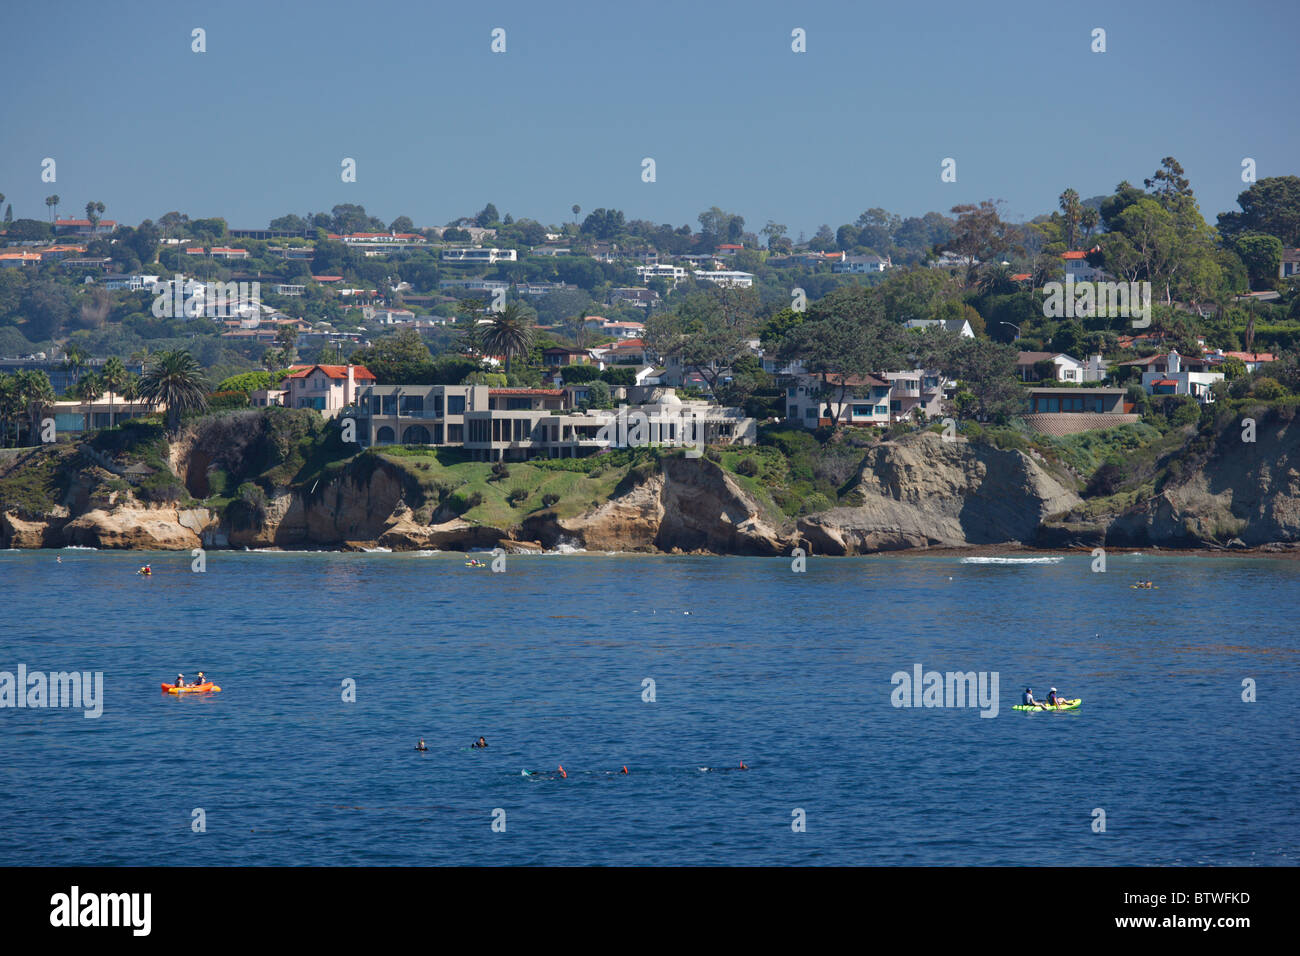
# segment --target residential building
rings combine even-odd
[[[1210,387],[1226,378],[1223,372],[1211,370],[1216,363],[1201,357],[1183,357],[1175,349],[1166,354],[1120,364],[1142,368],[1141,384],[1148,393],[1154,395],[1190,395],[1203,404],[1213,403],[1214,397]]]
[[[5,268],[35,267],[39,266],[42,260],[40,253],[31,251],[0,251],[0,267]]]
[[[856,256],[846,255],[841,260],[832,263],[831,268],[832,273],[863,274],[884,272],[892,266],[890,259],[874,255],[862,255]]]
[[[73,235],[86,237],[107,236],[117,229],[117,222],[113,220],[100,220],[93,224],[88,220],[84,219],[56,219],[53,225],[54,235]]]
[[[315,409],[327,417],[334,417],[345,407],[352,405],[356,399],[359,386],[375,383],[375,375],[363,366],[344,365],[313,365],[309,366],[293,366],[281,387],[286,393],[284,403],[286,407]]]
[[[696,271],[693,276],[698,280],[705,280],[717,285],[725,287],[739,287],[743,288],[752,287],[754,279],[753,273],[727,270],[717,270],[713,271]]]
[[[443,446],[462,446],[465,439],[465,415],[467,411],[488,409],[490,388],[485,385],[381,385],[371,384],[361,388],[349,411],[357,413],[359,420],[358,438],[367,447],[391,444],[413,444]]]
[[[1037,387],[1026,389],[1029,410],[1022,418],[1030,429],[1046,435],[1061,436],[1090,430],[1109,428],[1138,421],[1141,415],[1133,413],[1133,405],[1125,401],[1127,390],[1123,388],[1104,388]]]
[[[506,249],[471,247],[445,249],[441,250],[441,261],[449,262],[484,265],[491,265],[500,262],[517,262],[517,251],[513,249]]]
[[[593,363],[590,353],[585,349],[556,346],[542,350],[542,359],[544,368],[553,369],[573,365],[588,365]]]
[[[611,290],[609,294],[609,305],[615,305],[621,303],[644,309],[651,308],[659,304],[660,296],[656,290],[633,287],[631,288],[616,288]]]
[[[1068,251],[1062,254],[1062,258],[1066,277],[1071,278],[1076,282],[1089,282],[1102,280],[1105,276],[1101,269],[1090,265],[1087,260],[1088,251]]]
[[[658,263],[654,265],[636,266],[635,271],[642,281],[647,283],[653,279],[660,279],[671,281],[674,285],[687,277],[689,273],[684,267],[663,263]]]
[[[786,417],[791,423],[810,429],[836,424],[847,425],[887,425],[890,421],[890,404],[891,382],[878,376],[828,376],[826,383],[820,375],[801,374],[792,377],[786,389]],[[841,388],[847,388],[841,401]]]
[[[951,398],[956,385],[937,370],[918,369],[886,372],[879,376],[889,384],[889,421],[896,421],[921,415],[931,418],[942,418],[944,400]]]
[[[1300,248],[1295,249],[1284,249],[1279,266],[1279,278],[1284,279],[1300,275]]]
[[[143,399],[132,401],[108,391],[90,400],[76,400],[56,401],[48,407],[54,420],[57,435],[78,434],[93,430],[112,427],[126,420],[165,412],[167,405]]]
[[[904,322],[905,329],[922,329],[941,324],[947,331],[956,333],[963,337],[974,338],[975,334],[967,319],[951,319],[947,320],[929,319],[914,319]]]
[[[112,290],[120,290],[137,291],[154,288],[160,281],[157,276],[140,274],[130,275],[117,274],[104,276],[99,282],[104,288]]]

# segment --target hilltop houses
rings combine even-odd
[[[628,443],[617,422],[638,413],[649,423],[644,444],[686,445],[697,437],[705,443],[752,444],[756,439],[756,423],[741,410],[700,402],[685,402],[670,389],[617,389],[620,401],[635,401],[616,410],[580,407],[590,390],[585,386],[558,388],[497,388],[484,385],[370,385],[362,388],[348,412],[358,418],[360,442],[367,447],[399,444],[462,448],[478,461],[526,461],[531,459],[581,457]]]

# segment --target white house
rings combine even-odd
[[[1105,277],[1102,270],[1089,264],[1086,258],[1088,253],[1084,251],[1067,251],[1061,255],[1066,276],[1071,278],[1076,282],[1089,282],[1101,280]]]
[[[490,265],[499,262],[517,262],[517,251],[513,249],[506,249],[469,247],[463,248],[444,249],[441,253],[441,259],[445,262],[452,262]]]
[[[1206,362],[1198,359],[1185,360],[1174,349],[1165,356],[1159,356],[1146,360],[1147,370],[1143,372],[1141,381],[1144,389],[1151,395],[1190,395],[1203,405],[1215,401],[1210,386],[1226,378],[1223,372],[1189,371],[1188,368],[1206,369]]]
[[[972,338],[976,337],[968,320],[962,319],[941,320],[935,319],[913,319],[903,323],[907,329],[922,329],[942,323],[943,327],[948,331],[958,333],[961,337]]]
[[[890,268],[892,264],[889,258],[884,258],[874,255],[862,255],[860,256],[846,256],[840,261],[832,263],[831,270],[834,273],[861,274],[883,272]]]
[[[694,277],[698,280],[702,279],[723,287],[739,287],[743,288],[752,287],[754,278],[753,274],[746,272],[723,270],[703,271],[694,273]]]

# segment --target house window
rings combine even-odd
[[[805,418],[811,420],[816,419],[818,410],[814,407],[808,407],[805,412]]]
[[[459,415],[464,413],[465,407],[465,397],[461,395],[452,395],[447,397],[447,413],[451,415]]]

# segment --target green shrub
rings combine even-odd
[[[547,493],[543,495],[541,500],[544,507],[548,508],[552,507],[560,501],[560,495],[553,493]]]
[[[1282,397],[1286,392],[1285,388],[1274,378],[1264,376],[1255,380],[1250,393],[1256,398],[1265,401],[1271,401]]]
[[[507,494],[506,499],[512,506],[516,506],[521,503],[527,500],[530,494],[528,490],[524,488],[514,488]]]

